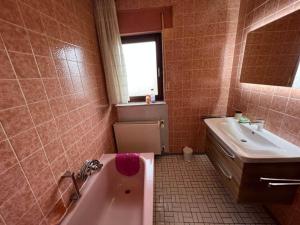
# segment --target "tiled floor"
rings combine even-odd
[[[235,204],[219,179],[217,174],[206,155],[196,155],[191,163],[184,162],[181,155],[172,155],[170,156],[162,156],[156,159],[155,164],[155,202],[154,225],[201,225],[224,224],[249,224],[253,225],[260,224],[276,224],[265,211],[261,206],[255,205]]]

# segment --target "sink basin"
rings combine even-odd
[[[265,129],[263,129],[260,131],[257,130],[257,125],[242,124],[238,123],[238,121],[231,117],[225,118],[215,118],[205,119],[206,124],[209,128],[221,142],[227,146],[233,153],[246,162],[300,162],[300,148],[297,146],[281,138],[269,131]]]

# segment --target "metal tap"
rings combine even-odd
[[[238,123],[248,123],[250,126],[256,124],[257,126],[257,130],[260,131],[264,128],[265,121],[261,119],[258,119],[254,121],[240,122]]]
[[[73,173],[69,171],[67,171],[61,176],[61,180],[67,178],[71,178],[75,191],[75,195],[71,196],[71,200],[78,200],[81,196],[77,182],[75,177],[75,173],[73,171]]]

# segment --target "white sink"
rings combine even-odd
[[[225,118],[215,118],[205,119],[205,122],[210,129],[215,135],[221,141],[236,155],[245,161],[250,162],[287,162],[291,161],[300,162],[300,148],[270,132],[265,129],[260,130],[262,131],[257,131],[257,125],[242,124],[238,123],[238,121],[231,117]]]

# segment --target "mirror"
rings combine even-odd
[[[300,88],[300,10],[297,11],[270,23],[256,30],[249,32],[247,36],[246,44],[243,61],[240,82],[245,83],[249,83],[269,85],[293,87]]]

